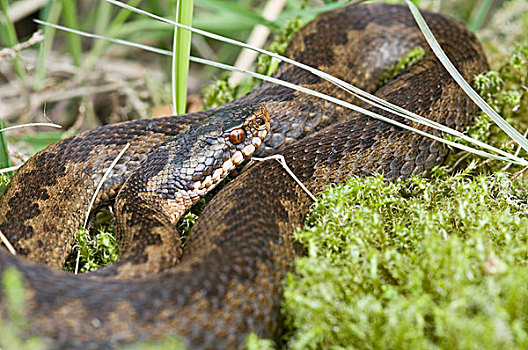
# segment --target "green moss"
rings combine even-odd
[[[275,349],[274,343],[270,340],[259,338],[256,334],[252,333],[247,337],[245,346],[247,350],[271,350]]]
[[[114,263],[119,260],[119,250],[115,235],[113,216],[100,212],[97,215],[93,230],[80,229],[75,234],[75,241],[72,252],[65,263],[64,269],[70,271],[75,271],[77,263],[77,258],[79,255],[79,266],[78,271],[82,273],[96,270],[100,268]]]
[[[381,176],[358,179],[354,178],[342,186],[329,188],[316,204],[308,220],[307,228],[296,234],[297,239],[308,246],[309,256],[296,260],[297,275],[290,275],[287,284],[284,307],[290,324],[295,329],[289,344],[293,349],[338,347],[381,348],[502,348],[525,347],[528,334],[528,292],[522,282],[528,275],[525,262],[528,255],[528,223],[526,197],[527,192],[524,184],[512,183],[505,174],[471,176],[469,171],[450,177],[436,175],[433,179],[415,178],[401,182],[386,182]]]
[[[523,284],[528,275],[528,229],[526,177],[510,182],[510,174],[499,172],[489,175],[488,169],[495,171],[505,165],[496,161],[482,167],[483,159],[470,156],[465,161],[466,171],[457,175],[443,168],[436,168],[429,179],[415,178],[406,181],[388,182],[379,176],[351,180],[344,185],[328,189],[316,203],[305,228],[295,235],[307,248],[308,256],[296,260],[296,274],[289,275],[286,284],[284,312],[290,332],[287,339],[289,348],[364,348],[419,349],[460,348],[469,349],[524,348],[528,347],[528,292]],[[528,45],[514,48],[509,58],[495,70],[476,78],[476,86],[489,103],[520,131],[528,130],[527,114]],[[467,130],[471,136],[511,152],[516,149],[486,115],[478,115],[475,126]],[[451,161],[451,166],[465,154],[459,152]]]
[[[146,341],[137,343],[129,346],[120,347],[117,349],[126,350],[161,350],[165,349],[178,350],[184,350],[187,348],[184,344],[182,340],[177,336],[170,336],[158,341]]]
[[[8,175],[4,174],[0,174],[0,197],[3,193],[3,191],[7,185],[10,181],[10,177]]]
[[[297,33],[302,26],[302,22],[298,17],[287,22],[285,26],[275,37],[273,42],[269,46],[267,50],[274,53],[283,54],[285,51],[294,34]],[[275,71],[278,66],[278,61],[274,59],[269,56],[262,54],[258,56],[257,62],[257,66],[256,71],[261,74],[270,75]]]
[[[425,50],[419,46],[412,49],[406,54],[402,56],[397,64],[391,67],[384,72],[381,76],[378,84],[378,88],[379,88],[386,84],[388,81],[396,76],[404,70],[419,61],[424,56]]]
[[[202,96],[205,110],[206,109],[217,107],[225,104],[231,102],[237,98],[236,89],[230,87],[228,83],[229,74],[223,74],[221,77],[210,85],[204,88]]]
[[[474,84],[477,90],[490,105],[521,133],[528,131],[528,92],[526,88],[528,81],[528,45],[522,45],[514,48],[504,62],[495,69],[475,77]],[[498,128],[485,113],[481,113],[476,116],[476,123],[465,132],[470,136],[511,153],[515,152],[516,146],[507,135]],[[493,171],[501,169],[504,165],[498,162],[487,163],[487,168]],[[471,156],[466,158],[466,165],[473,161],[483,161],[475,156]],[[456,154],[446,164],[452,164],[464,155]],[[518,171],[521,167],[512,167],[510,171]],[[520,156],[526,156],[526,152],[520,151]]]

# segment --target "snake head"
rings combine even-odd
[[[265,106],[258,104],[249,104],[215,110],[210,117],[201,125],[196,130],[199,135],[196,140],[190,157],[182,166],[184,172],[193,168],[192,173],[185,187],[201,192],[210,190],[223,179],[237,166],[253,155],[256,150],[261,146],[270,129],[270,116]]]

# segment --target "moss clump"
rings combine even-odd
[[[298,32],[302,27],[302,23],[299,18],[295,18],[287,22],[287,23],[276,36],[273,41],[269,46],[267,50],[274,53],[282,54],[284,53],[294,34]],[[278,61],[267,55],[262,54],[258,56],[257,62],[257,66],[256,71],[261,74],[270,75],[275,71],[278,66]]]
[[[271,350],[275,349],[274,343],[270,340],[259,338],[256,334],[252,333],[246,338],[246,343],[245,345],[247,350]]]
[[[430,179],[414,178],[406,181],[386,182],[380,177],[352,179],[345,185],[328,189],[316,204],[305,229],[297,233],[297,238],[307,246],[309,256],[297,259],[297,274],[289,276],[285,293],[284,310],[291,331],[287,345],[292,349],[343,347],[370,348],[526,348],[528,344],[528,293],[523,285],[528,273],[526,265],[528,246],[526,179],[511,181],[508,174],[497,172],[492,175],[476,174],[475,163],[484,161],[471,156],[466,158],[467,171],[451,176],[442,168],[435,170]],[[505,63],[496,70],[476,78],[476,86],[489,103],[519,130],[527,130],[527,112],[528,46],[518,46]],[[484,114],[467,133],[474,137],[511,152],[514,148],[506,137]],[[497,161],[487,165],[494,171],[505,166]]]
[[[525,185],[511,182],[505,174],[470,177],[468,171],[452,177],[436,176],[431,179],[415,178],[406,181],[386,182],[381,176],[358,179],[354,178],[342,186],[328,189],[314,207],[306,228],[296,234],[297,239],[308,246],[309,255],[296,261],[297,275],[291,275],[287,282],[284,305],[289,323],[294,329],[289,344],[292,349],[344,347],[371,348],[525,348],[528,344],[528,291],[523,284],[528,273],[525,262],[528,255],[528,222]]]
[[[0,196],[2,195],[7,185],[10,181],[10,177],[4,174],[0,174]]]
[[[101,212],[97,215],[93,230],[80,229],[75,234],[75,241],[72,252],[65,263],[64,269],[70,271],[76,271],[77,259],[79,260],[78,267],[78,272],[82,273],[96,270],[100,268],[114,263],[119,260],[119,248],[116,240],[114,226],[114,221],[112,216]]]
[[[231,102],[235,100],[237,95],[236,89],[229,86],[228,82],[229,74],[223,74],[220,78],[208,86],[204,88],[202,96],[203,101],[205,109],[221,106],[227,103]]]
[[[396,76],[404,70],[409,67],[416,63],[424,57],[425,51],[422,47],[419,46],[412,49],[406,54],[402,56],[397,64],[391,67],[384,72],[381,76],[378,84],[378,88],[384,86],[388,81]]]
[[[475,88],[481,95],[505,120],[522,133],[528,130],[528,91],[526,87],[528,83],[528,45],[520,45],[513,49],[508,58],[496,69],[477,76],[474,81]],[[480,113],[476,118],[475,124],[466,131],[469,136],[511,153],[515,152],[517,145],[484,113]],[[447,163],[451,165],[461,157],[466,157],[465,166],[472,161],[483,161],[475,156],[469,156],[459,153],[450,158]],[[487,163],[487,168],[493,171],[499,170],[505,165],[498,162]],[[521,167],[512,167],[509,171],[518,171]],[[526,153],[522,150],[518,156],[525,157]],[[454,139],[447,136],[447,139]],[[456,139],[457,143],[461,141]]]

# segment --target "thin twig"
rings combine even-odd
[[[510,178],[510,181],[513,181],[522,174],[528,169],[528,165],[527,167],[525,167],[516,173],[514,174],[512,178]]]
[[[112,170],[115,166],[119,160],[130,146],[130,143],[127,143],[120,153],[118,154],[104,174],[97,187],[87,210],[83,226],[83,228],[86,228],[91,210],[93,205],[100,190],[104,182],[105,182]]]
[[[21,124],[8,127],[1,129],[0,128],[0,132],[2,132],[19,128],[29,127],[33,127],[44,126],[58,128],[62,128],[62,126],[58,124],[52,123],[30,123],[26,124]]]
[[[295,180],[298,184],[308,195],[314,202],[317,200],[316,198],[308,189],[298,178],[289,167],[287,164],[283,155],[273,155],[263,158],[258,158],[254,157],[250,159],[256,161],[264,161],[273,159],[278,161],[289,175]]]
[[[471,153],[469,152],[464,152],[465,154],[458,159],[453,165],[453,166],[448,169],[447,172],[450,173],[455,170],[462,161],[471,155]]]
[[[1,174],[9,172],[14,171],[20,168],[23,165],[16,165],[18,166],[14,166],[6,168],[0,169],[0,174]]]
[[[9,241],[5,235],[0,231],[0,239],[4,245],[5,245],[8,250],[12,255],[16,255],[16,252],[14,248]]]
[[[43,31],[39,30],[33,34],[31,38],[24,42],[17,44],[10,48],[4,48],[0,50],[0,58],[7,57],[16,57],[17,52],[19,52],[34,45],[43,41],[44,40]]]

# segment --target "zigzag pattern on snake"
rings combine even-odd
[[[22,274],[28,293],[25,313],[29,321],[28,332],[52,338],[60,348],[107,348],[144,339],[153,339],[180,333],[192,348],[237,348],[251,331],[265,337],[277,337],[280,333],[281,281],[293,267],[296,249],[290,235],[301,224],[312,201],[274,161],[253,165],[221,190],[208,205],[191,232],[180,262],[162,273],[131,279],[76,276],[58,270],[67,255],[73,233],[82,223],[87,205],[104,171],[127,142],[131,145],[105,184],[99,202],[114,196],[126,180],[159,145],[207,117],[212,111],[204,111],[181,118],[171,117],[104,126],[59,142],[31,158],[12,180],[0,203],[0,229],[16,247],[19,256],[15,257],[0,248],[0,274],[8,268],[16,269]],[[346,7],[319,16],[294,37],[285,55],[329,73],[405,108],[461,131],[471,122],[475,108],[428,49],[421,60],[377,90],[378,80],[387,67],[395,64],[400,56],[417,46],[427,47],[407,8],[394,5],[379,4]],[[380,121],[356,114],[327,102],[264,82],[260,87],[225,108],[249,103],[265,105],[271,117],[271,131],[257,155],[282,153],[293,172],[315,194],[330,184],[342,182],[349,177],[382,173],[388,178],[402,178],[426,172],[445,158],[447,151],[441,144]],[[424,17],[449,57],[468,81],[488,68],[478,40],[463,25],[441,15],[425,12]],[[335,87],[306,72],[281,64],[274,76],[363,105]],[[5,314],[5,297],[0,293],[0,314]],[[143,261],[148,266],[152,255]]]

